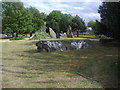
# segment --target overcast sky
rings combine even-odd
[[[78,15],[86,21],[84,22],[87,22],[91,20],[100,20],[100,16],[98,12],[99,4],[100,6],[102,2],[100,1],[102,0],[47,0],[45,3],[45,0],[33,0],[35,1],[31,0],[22,0],[20,1],[24,2],[24,6],[26,7],[30,7],[31,6],[36,8],[41,12],[46,12],[44,13],[48,14],[52,11],[55,10],[59,10],[63,13],[69,14],[74,15],[72,16]]]

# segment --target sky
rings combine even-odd
[[[24,4],[25,7],[29,7],[31,6],[36,8],[41,12],[46,12],[44,13],[49,14],[51,11],[56,10],[60,10],[62,13],[67,14],[71,14],[73,16],[78,15],[87,23],[88,21],[95,20],[100,20],[100,14],[98,12],[99,5],[101,5],[102,1],[100,0],[68,0],[70,1],[66,0],[47,0],[45,3],[45,0],[21,0]]]

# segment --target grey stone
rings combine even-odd
[[[61,42],[57,41],[40,41],[36,43],[38,53],[39,52],[51,52],[62,51],[66,50],[66,48]]]
[[[71,49],[77,49],[75,50],[87,48],[92,48],[93,46],[90,40],[73,40],[75,41],[71,41],[70,45]]]
[[[46,23],[45,21],[42,29],[42,31],[46,32]]]
[[[60,38],[65,38],[65,35],[64,34],[60,34]]]
[[[30,39],[34,39],[32,38],[36,35],[34,35],[30,37]]]
[[[69,24],[67,31],[67,37],[74,38],[74,37],[71,26]]]
[[[52,38],[56,38],[56,34],[52,28],[49,28],[50,35]]]
[[[60,39],[65,38],[65,35],[63,34],[59,34],[58,33],[57,38],[62,38]]]
[[[39,52],[54,52],[58,51],[71,50],[73,49],[76,50],[88,48],[93,48],[93,46],[90,40],[76,40],[69,42],[69,45],[67,47],[63,45],[60,41],[56,41],[52,40],[54,41],[40,41],[36,43],[38,53]]]

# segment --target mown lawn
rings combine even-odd
[[[16,41],[2,42],[2,60],[3,72],[2,79],[3,77],[2,86],[4,88],[117,88],[118,86],[118,68],[117,70],[118,62],[118,48],[116,47],[107,47],[103,46],[99,43],[97,39],[94,39],[88,38],[91,39],[94,45],[94,48],[89,49],[73,50],[62,51],[58,52],[40,53],[37,52],[35,44],[38,41],[26,40]],[[66,44],[72,39],[63,39],[62,42]],[[75,39],[79,39],[81,38],[77,38]]]

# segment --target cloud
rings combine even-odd
[[[87,13],[83,15],[86,17],[100,17],[100,14],[96,13]]]
[[[34,0],[34,3],[33,0],[29,0],[29,2],[24,0],[20,0],[24,2],[25,7],[29,7],[31,6],[37,8],[40,12],[44,12],[48,14],[52,11],[55,10],[59,10],[63,13],[65,13],[73,15],[78,15],[82,18],[87,22],[91,20],[97,20],[95,19],[99,20],[100,18],[100,16],[98,12],[98,8],[101,3],[100,0],[96,0],[96,2],[90,2],[90,0],[84,0],[84,2],[80,0],[79,1],[77,0],[71,0],[71,2],[68,2],[68,0],[64,1],[66,0],[47,0],[47,2],[46,2],[43,0]],[[93,1],[95,0],[91,0]]]
[[[72,7],[75,9],[84,10],[84,8],[82,7]]]
[[[20,1],[27,2],[32,2],[30,1],[35,2],[100,2],[102,0],[83,0],[85,1],[81,0],[46,0],[48,1],[42,0],[33,0],[35,1],[31,0],[22,0]]]
[[[85,22],[88,22],[92,20],[100,20],[100,14],[96,13],[84,13],[81,15],[80,16],[84,18]]]

